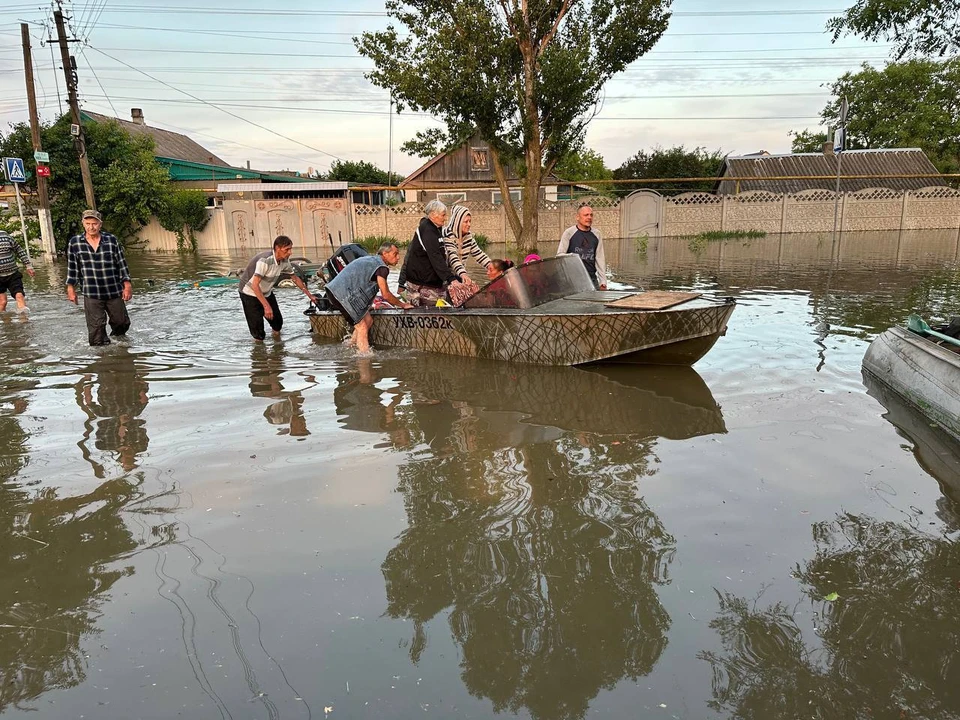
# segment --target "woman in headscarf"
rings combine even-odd
[[[469,277],[464,264],[468,256],[473,257],[481,267],[486,268],[492,261],[479,246],[470,230],[472,221],[470,210],[463,206],[454,206],[450,209],[448,221],[443,232],[443,244],[448,264],[452,272],[459,280],[450,284],[448,291],[451,302],[456,306],[460,305],[479,290],[479,286]]]

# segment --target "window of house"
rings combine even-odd
[[[517,203],[521,202],[522,198],[522,189],[512,189],[509,191],[512,202]],[[498,204],[502,204],[502,195],[500,191],[496,190],[491,192],[491,202],[496,205]]]
[[[479,148],[473,147],[471,150],[471,172],[481,172],[489,170],[489,154],[487,148]]]
[[[445,193],[437,193],[437,199],[449,206],[466,200],[466,192],[447,192]]]

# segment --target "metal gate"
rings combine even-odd
[[[659,237],[662,226],[662,197],[659,193],[649,190],[639,190],[632,193],[623,200],[620,206],[621,210],[621,236],[625,238],[636,238],[645,235],[649,237]]]

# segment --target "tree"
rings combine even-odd
[[[949,173],[960,171],[960,57],[945,61],[917,60],[889,63],[880,70],[864,64],[860,71],[844,73],[831,87],[833,98],[820,113],[823,125],[836,125],[842,97],[847,96],[850,108],[847,125],[847,147],[851,149],[920,147],[940,172]],[[794,137],[812,138],[816,136],[810,131],[803,131]]]
[[[589,148],[584,148],[578,152],[572,153],[556,164],[554,174],[561,179],[573,181],[606,180],[613,178],[613,173],[605,164],[602,155]]]
[[[114,234],[122,241],[129,239],[162,207],[168,191],[169,173],[154,159],[152,139],[144,135],[131,136],[116,122],[85,122],[84,127],[94,189],[104,220],[105,229]],[[41,138],[45,151],[49,153],[52,173],[48,186],[50,194],[52,220],[58,247],[62,249],[70,236],[82,229],[80,218],[86,204],[77,155],[70,131],[70,117],[65,115],[54,123],[41,126]],[[25,123],[11,125],[11,130],[0,139],[0,155],[24,158],[30,176],[25,184],[29,190],[36,190],[35,167],[29,126]]]
[[[704,177],[718,177],[725,156],[720,149],[710,152],[701,146],[688,151],[683,145],[665,149],[657,145],[648,153],[642,150],[626,161],[613,172],[614,179],[625,179]],[[701,182],[699,183],[660,183],[652,184],[634,183],[619,185],[616,190],[617,194],[624,196],[637,189],[647,187],[662,193],[669,194],[700,190],[712,190],[713,182]]]
[[[374,84],[390,90],[399,108],[430,112],[446,123],[445,144],[471,135],[475,128],[491,148],[491,162],[509,222],[521,248],[535,249],[538,223],[537,209],[540,183],[560,159],[582,147],[585,129],[596,110],[599,95],[606,81],[653,47],[667,27],[669,0],[386,0],[387,13],[407,29],[403,37],[392,24],[385,31],[365,33],[354,41],[360,53],[373,61],[375,69],[366,75]],[[510,170],[524,180],[522,218],[509,195],[507,180]]]
[[[205,193],[201,190],[187,190],[172,190],[168,193],[164,203],[157,215],[160,224],[167,230],[176,234],[180,251],[188,250],[195,252],[197,248],[195,233],[202,230],[209,221],[210,217],[207,211],[207,201]]]
[[[807,129],[800,131],[790,131],[787,135],[792,136],[791,149],[792,153],[817,153],[822,152],[823,144],[830,139],[826,131],[813,131]]]
[[[894,42],[893,56],[899,60],[906,56],[929,55],[943,56],[956,54],[960,48],[957,19],[960,14],[960,0],[860,0],[843,14],[828,21],[827,27],[833,34],[834,43],[841,36],[853,34],[872,41],[883,39]]]
[[[335,160],[331,165],[329,172],[324,176],[326,180],[335,180],[374,185],[386,185],[399,182],[403,177],[395,173],[391,176],[385,171],[368,161],[345,161]]]
[[[414,138],[406,141],[400,146],[400,150],[406,154],[422,158],[432,158],[455,147],[461,143],[450,143],[447,133],[439,128],[429,128],[416,134]]]

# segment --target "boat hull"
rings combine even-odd
[[[863,369],[895,392],[954,437],[960,439],[960,356],[903,328],[893,327],[875,338],[869,347],[863,361]]]
[[[380,310],[372,312],[371,343],[383,347],[402,347],[459,356],[544,365],[581,365],[600,362],[640,364],[691,365],[704,355],[724,332],[736,303],[729,301],[658,311],[613,311],[608,309],[580,312],[550,312],[545,306],[534,311],[514,310],[460,310],[425,308],[414,311]],[[321,312],[310,316],[311,326],[316,336],[339,339],[349,332],[346,322],[338,312]]]

